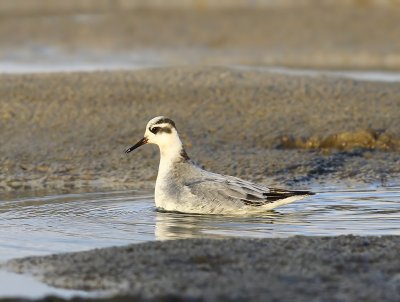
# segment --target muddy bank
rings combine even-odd
[[[296,236],[291,238],[281,239],[268,239],[182,240],[162,242],[155,242],[96,250],[85,252],[12,260],[7,264],[8,268],[18,272],[32,273],[45,282],[58,287],[91,290],[102,289],[115,291],[120,295],[132,295],[147,299],[161,299],[161,297],[174,297],[187,301],[211,301],[230,300],[262,301],[268,298],[269,301],[286,301],[290,300],[303,301],[397,301],[400,291],[398,251],[400,247],[400,236],[368,237],[345,236],[333,237],[312,237]]]
[[[400,129],[400,89],[398,83],[379,83],[322,77],[287,76],[262,72],[215,67],[164,68],[130,72],[110,72],[24,75],[0,75],[0,154],[0,186],[2,190],[57,188],[75,188],[85,186],[108,188],[152,188],[158,168],[158,151],[155,146],[146,146],[127,156],[123,153],[124,148],[142,138],[147,120],[158,115],[165,115],[174,119],[190,156],[204,166],[217,172],[235,175],[257,181],[279,184],[288,184],[305,181],[343,181],[386,182],[398,177],[400,169],[399,137]],[[390,144],[371,144],[371,136],[354,136],[360,144],[349,148],[326,148],[300,149],[282,144],[282,137],[291,137],[298,140],[314,137],[328,137],[343,133],[357,133],[378,133],[390,138]]]

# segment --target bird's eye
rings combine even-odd
[[[158,127],[150,127],[149,130],[151,132],[154,134],[158,134],[156,133],[161,129]]]

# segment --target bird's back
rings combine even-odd
[[[171,169],[168,174],[156,190],[156,202],[157,206],[166,210],[173,211],[194,213],[223,214],[237,214],[245,212],[260,212],[272,209],[280,205],[290,203],[313,193],[306,191],[293,191],[278,189],[273,189],[246,181],[235,177],[217,174],[202,169],[189,162],[175,164]]]

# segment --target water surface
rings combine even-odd
[[[295,235],[330,236],[344,234],[369,235],[400,235],[400,186],[358,190],[344,190],[322,191],[318,195],[278,208],[271,212],[256,216],[242,217],[164,213],[156,211],[152,194],[134,191],[126,191],[48,195],[32,197],[22,196],[0,196],[0,262],[8,259],[26,256],[86,250],[95,248],[158,240],[207,237],[218,238],[234,236],[249,237],[286,237]]]
[[[39,57],[25,57],[5,60],[0,58],[0,74],[50,73],[67,72],[84,72],[130,70],[137,70],[155,68],[162,68],[176,66],[186,66],[191,65],[187,62],[176,62],[173,65],[174,60],[165,56],[147,51],[146,54],[142,53],[135,53],[128,55],[110,56],[99,55],[101,56],[83,54],[72,56],[53,55],[49,57],[47,54],[44,58]],[[341,70],[291,68],[276,66],[252,65],[226,65],[231,68],[295,76],[300,76],[317,77],[321,76],[339,78],[351,79],[361,81],[392,82],[400,82],[400,72],[396,71],[376,70]]]
[[[6,297],[14,298],[17,297],[24,298],[39,299],[45,296],[50,295],[56,295],[61,296],[65,298],[71,298],[76,296],[85,297],[100,297],[102,293],[95,293],[97,292],[90,293],[83,291],[79,290],[75,290],[56,288],[47,285],[36,280],[31,276],[22,275],[5,271],[0,271],[0,299]]]

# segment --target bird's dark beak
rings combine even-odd
[[[125,153],[130,153],[132,151],[145,144],[148,142],[148,139],[145,137],[143,138],[134,145],[129,148],[125,150]]]

